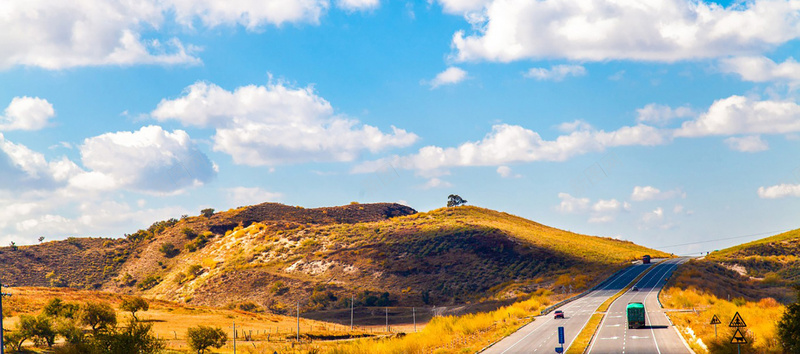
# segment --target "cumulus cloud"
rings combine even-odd
[[[794,83],[800,83],[800,64],[791,57],[779,64],[770,59],[763,56],[746,56],[742,57],[727,58],[720,61],[720,67],[723,72],[733,73],[737,74],[744,80],[754,82],[786,81]]]
[[[656,222],[662,220],[664,217],[664,213],[663,208],[659,207],[654,210],[650,212],[646,213],[642,216],[642,221],[646,223]]]
[[[172,100],[164,99],[150,115],[160,121],[177,120],[187,126],[212,127],[217,130],[213,138],[214,149],[231,155],[235,163],[253,166],[320,161],[352,161],[363,151],[376,152],[389,148],[410,146],[418,139],[417,135],[395,127],[391,133],[384,133],[375,127],[335,114],[329,102],[315,94],[312,88],[289,88],[280,83],[263,86],[251,85],[237,88],[231,92],[213,84],[198,82],[186,88],[183,96]]]
[[[268,202],[278,201],[283,197],[283,193],[270,192],[258,187],[236,187],[234,188],[229,188],[225,190],[227,200],[231,205],[240,206],[253,205]]]
[[[763,141],[760,136],[756,135],[751,136],[739,137],[731,137],[724,140],[725,143],[733,150],[744,152],[756,152],[765,151],[769,149],[767,142]]]
[[[800,197],[800,185],[792,184],[780,184],[776,185],[767,187],[758,187],[758,193],[759,197],[763,199],[776,199],[788,197]]]
[[[501,177],[506,178],[518,178],[522,177],[522,175],[513,173],[512,169],[510,167],[503,165],[504,166],[499,166],[496,171]]]
[[[686,121],[675,132],[676,137],[694,137],[714,135],[759,134],[784,134],[800,132],[800,105],[791,101],[761,100],[736,95],[713,102],[707,111],[694,120]]]
[[[674,109],[668,106],[651,103],[642,108],[637,109],[637,122],[657,125],[662,126],[667,124],[675,119],[694,116],[696,114],[688,107],[679,107]]]
[[[623,207],[623,203],[615,199],[608,200],[599,200],[592,206],[592,210],[596,212],[608,212],[619,211]]]
[[[47,69],[60,69],[79,66],[149,64],[195,64],[200,62],[194,55],[195,48],[183,45],[179,40],[174,39],[163,42],[153,39],[143,39],[140,30],[145,29],[157,29],[163,21],[165,9],[162,2],[150,0],[132,2],[91,0],[78,2],[57,2],[42,0],[10,0],[3,3],[4,15],[0,17],[0,28],[4,29],[0,37],[0,69],[16,65],[41,67]]]
[[[198,24],[211,28],[224,25],[232,26],[239,25],[250,31],[257,31],[268,25],[282,26],[287,23],[303,23],[318,24],[321,16],[329,9],[329,0],[249,0],[231,1],[209,0],[144,0],[134,1],[112,0],[87,0],[75,2],[64,2],[41,0],[4,0],[0,25],[4,32],[0,34],[0,69],[16,66],[33,66],[49,69],[60,69],[85,66],[153,64],[169,65],[182,64],[199,64],[200,60],[196,55],[200,48],[182,43],[178,38],[159,39],[162,28],[168,27],[174,22],[185,28],[191,28]],[[376,7],[379,0],[341,0],[336,4],[348,10],[364,10]]]
[[[7,107],[3,116],[0,116],[0,131],[21,130],[29,130],[29,131],[42,129],[48,125],[49,121],[55,114],[54,108],[47,100],[36,97],[25,97],[15,97]]]
[[[579,213],[588,210],[590,203],[591,202],[589,198],[578,198],[574,197],[567,193],[559,193],[558,198],[562,200],[555,210],[565,213]]]
[[[524,76],[528,78],[532,78],[541,81],[561,81],[569,76],[577,77],[586,75],[586,69],[580,65],[557,65],[550,68],[551,69],[543,68],[532,68],[527,71]]]
[[[415,154],[407,156],[397,156],[361,164],[352,171],[358,173],[373,172],[377,167],[389,164],[396,167],[413,170],[425,175],[434,175],[449,167],[466,166],[492,166],[520,162],[547,161],[563,161],[574,156],[592,152],[602,151],[608,147],[638,145],[651,146],[666,143],[664,132],[647,125],[627,126],[611,132],[601,130],[585,131],[575,131],[567,135],[562,135],[553,140],[544,140],[538,133],[517,125],[500,124],[492,127],[492,131],[480,141],[464,143],[457,147],[449,147],[427,146],[422,148]]]
[[[337,0],[337,6],[343,9],[351,11],[360,11],[371,10],[377,8],[380,4],[380,0]]]
[[[461,61],[482,60],[506,62],[523,59],[560,58],[595,61],[624,59],[664,62],[760,53],[800,37],[800,17],[796,16],[800,7],[796,1],[760,0],[736,3],[726,7],[714,3],[686,0],[668,0],[637,2],[617,0],[561,1],[495,0],[490,2],[461,0],[439,0],[446,12],[463,12],[476,30],[471,35],[461,31],[454,34],[452,44],[455,49],[454,58]]]
[[[467,78],[467,72],[457,67],[448,67],[446,70],[438,74],[437,74],[435,78],[429,81],[423,81],[423,84],[427,84],[433,89],[437,88],[444,85],[452,85],[461,82]]]
[[[86,139],[80,148],[83,165],[92,170],[88,173],[78,176],[71,181],[74,186],[86,189],[97,189],[126,188],[142,191],[163,192],[173,191],[210,181],[216,174],[215,168],[206,155],[198,150],[186,132],[179,130],[170,133],[157,126],[146,126],[135,132],[122,132],[108,133]]]
[[[660,189],[650,186],[635,186],[633,191],[631,195],[631,200],[635,201],[656,200],[661,200],[677,198],[685,198],[686,194],[679,189],[672,190],[668,191],[661,191]]]
[[[21,144],[13,143],[0,134],[0,171],[0,189],[10,188],[16,191],[31,189],[52,189],[64,184],[72,177],[83,172],[76,164],[64,157],[60,159],[48,161],[43,154],[32,150]]]

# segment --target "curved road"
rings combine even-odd
[[[656,354],[691,353],[664,313],[657,299],[658,293],[668,278],[679,264],[686,262],[688,258],[678,258],[664,261],[655,266],[650,272],[637,282],[638,291],[628,291],[615,301],[610,307],[588,349],[587,353],[599,354],[614,353],[652,353]],[[629,302],[641,302],[645,304],[646,313],[645,326],[638,329],[628,329],[626,318],[626,307]]]
[[[640,265],[629,266],[610,279],[602,286],[596,290],[559,308],[565,313],[565,319],[554,319],[552,314],[536,317],[535,321],[525,326],[516,332],[491,346],[482,353],[494,354],[529,353],[555,353],[555,347],[558,346],[557,327],[561,326],[565,327],[565,340],[564,349],[568,348],[596,310],[603,302],[624,288],[642,272],[652,265]]]

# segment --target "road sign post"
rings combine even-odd
[[[555,349],[556,353],[560,353],[559,354],[564,352],[564,348],[563,346],[565,342],[564,327],[560,326],[557,328],[558,332],[558,342],[560,345],[560,347],[556,347]]]
[[[731,340],[731,344],[737,344],[737,352],[740,354],[741,350],[740,348],[741,344],[747,344],[747,341],[745,337],[743,332],[741,332],[741,328],[743,328],[747,326],[745,322],[742,318],[737,311],[731,321],[729,327],[736,329]]]
[[[717,338],[717,324],[721,324],[721,322],[717,316],[718,315],[714,314],[712,319],[711,322],[712,325],[714,325],[715,333],[715,338]]]

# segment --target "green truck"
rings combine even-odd
[[[632,302],[627,305],[626,309],[628,328],[631,329],[637,329],[645,326],[645,311],[644,304],[639,302]]]

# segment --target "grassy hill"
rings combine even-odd
[[[84,248],[70,247],[63,241],[12,249],[4,247],[0,256],[18,275],[37,267],[44,271],[28,276],[13,276],[3,281],[21,285],[51,285],[53,277],[61,280],[56,285],[103,289],[119,293],[143,294],[153,298],[210,306],[257,306],[275,313],[286,313],[299,301],[304,311],[346,308],[352,295],[359,306],[404,306],[441,305],[514,299],[542,288],[580,291],[644,254],[662,258],[669,255],[624,241],[576,234],[542,225],[513,215],[475,207],[446,208],[423,213],[395,204],[356,204],[339,207],[310,209],[274,204],[263,204],[214,214],[210,217],[197,216],[155,223],[149,228],[127,236],[125,240],[88,240]],[[71,268],[34,257],[44,249],[72,257]],[[87,257],[88,251],[104,256]],[[84,270],[76,274],[72,268]]]

